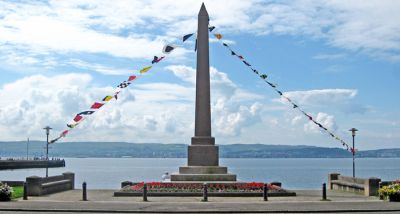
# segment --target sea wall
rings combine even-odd
[[[57,167],[65,167],[65,160],[61,159],[57,159],[57,160],[9,160],[0,160],[0,170],[14,169],[33,168],[43,168],[50,167],[48,168]]]

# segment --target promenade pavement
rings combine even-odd
[[[332,191],[328,191],[328,197],[329,201],[321,201],[321,191],[307,190],[296,190],[297,196],[293,197],[269,197],[269,201],[265,201],[260,197],[209,197],[208,202],[201,202],[202,197],[148,197],[148,202],[143,202],[141,197],[113,197],[113,190],[88,190],[88,201],[81,201],[82,197],[82,190],[73,190],[39,197],[30,197],[27,201],[21,200],[0,203],[0,213],[80,213],[84,212],[97,213],[364,213],[368,212],[373,213],[400,213],[400,203],[382,201],[375,197],[368,197],[356,194]]]

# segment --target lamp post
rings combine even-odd
[[[359,131],[355,128],[351,128],[353,129],[348,130],[352,132],[352,136],[353,144],[352,148],[353,164],[353,178],[355,178],[355,143],[354,138],[355,140],[356,131]]]
[[[47,138],[46,143],[46,163],[47,161],[46,168],[46,177],[48,177],[48,151],[49,147],[48,149],[49,143],[49,135],[50,131],[52,128],[48,126],[45,126],[47,127],[42,128],[46,130],[46,134]]]

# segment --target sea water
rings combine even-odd
[[[229,172],[237,175],[238,180],[245,181],[268,182],[277,181],[282,182],[283,187],[290,189],[320,189],[323,183],[327,182],[329,173],[337,172],[343,175],[352,176],[352,159],[348,158],[307,158],[255,159],[236,158],[232,159],[220,159],[220,166],[228,166]],[[66,171],[75,172],[76,188],[81,188],[82,182],[86,181],[89,189],[119,189],[121,181],[160,181],[163,173],[168,172],[177,172],[179,166],[186,165],[186,158],[66,158],[66,168],[49,168],[49,176],[58,175]],[[395,180],[400,178],[400,158],[361,158],[356,160],[356,176],[364,178],[373,177],[377,177],[383,180]],[[0,170],[0,180],[24,180],[28,176],[45,176],[45,169],[20,169],[16,170]]]

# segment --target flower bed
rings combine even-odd
[[[394,183],[387,186],[383,186],[383,187],[379,189],[379,193],[382,197],[383,199],[391,201],[395,201],[400,202],[400,180],[398,180],[394,182]]]
[[[4,184],[0,182],[0,201],[10,201],[11,199],[12,194],[13,192],[13,188],[9,186],[6,184]]]
[[[148,195],[153,196],[201,196],[203,193],[204,185],[201,183],[173,183],[151,182],[146,182]],[[264,183],[254,182],[244,183],[246,182],[241,183],[208,183],[207,186],[208,194],[211,196],[262,196],[263,192]],[[115,196],[138,196],[142,195],[143,189],[145,182],[137,183],[132,185],[128,185],[122,188],[121,191],[114,193]],[[268,190],[268,195],[273,196],[295,196],[295,192],[290,192],[279,187],[274,185],[267,184]]]

